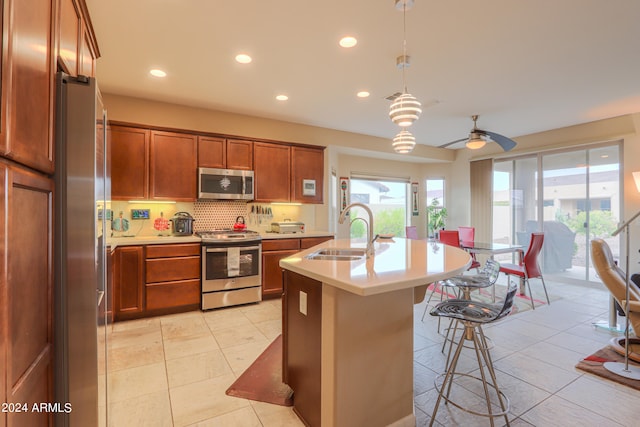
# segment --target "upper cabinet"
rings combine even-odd
[[[111,167],[112,171],[111,182],[111,194],[113,200],[134,200],[147,199],[149,195],[149,149],[150,131],[146,129],[111,125],[108,131],[111,147]]]
[[[55,0],[4,0],[3,7],[2,32],[3,36],[2,53],[2,74],[0,129],[0,154],[40,171],[51,174],[54,170],[53,147],[54,135],[53,119],[55,72],[52,37],[53,30]]]
[[[301,203],[323,203],[324,158],[324,151],[321,149],[293,146],[291,149],[291,173],[292,177],[291,188],[291,201]]]
[[[155,131],[151,131],[149,164],[150,162],[149,198],[155,200],[195,201],[197,188],[197,137],[191,134]]]
[[[255,184],[254,201],[259,202],[290,202],[291,175],[290,163],[291,153],[291,146],[269,143],[256,142],[254,145],[254,172]]]
[[[151,200],[196,201],[197,136],[185,133],[166,132],[126,126],[112,125],[109,130],[111,145],[111,192],[113,200]]]
[[[229,139],[207,136],[200,136],[198,139],[198,166],[209,168],[221,168],[245,170],[253,170],[253,142],[245,140]]]
[[[89,20],[85,18],[86,14],[82,12],[84,4],[79,0],[59,0],[58,19],[58,32],[57,58],[59,66],[62,70],[71,75],[75,75],[95,76],[95,60],[97,57],[97,46],[93,37]]]

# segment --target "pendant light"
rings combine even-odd
[[[397,58],[396,65],[402,69],[403,91],[393,102],[390,107],[389,116],[392,122],[403,128],[410,126],[418,119],[422,111],[420,102],[413,96],[407,90],[405,70],[409,65],[409,57],[406,53],[406,10],[413,6],[413,0],[395,0],[396,8],[403,10],[403,55]]]
[[[402,69],[403,92],[394,99],[390,107],[389,116],[393,123],[401,127],[401,131],[393,138],[392,146],[395,152],[401,154],[406,154],[411,152],[416,145],[415,138],[406,128],[412,125],[419,117],[422,112],[421,103],[412,95],[408,92],[406,82],[406,69],[410,63],[410,58],[406,52],[406,10],[411,8],[414,4],[414,0],[394,0],[396,9],[403,11],[403,54],[396,59],[396,66]]]
[[[416,144],[414,136],[410,132],[403,128],[393,139],[392,147],[396,153],[402,154],[406,154],[411,152],[414,148]]]

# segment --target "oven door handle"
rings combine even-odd
[[[207,248],[206,251],[207,253],[226,252],[228,251],[228,248]],[[241,251],[252,250],[256,250],[260,249],[260,246],[241,246],[240,249]]]

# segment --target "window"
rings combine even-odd
[[[434,179],[427,179],[425,187],[426,194],[427,214],[427,235],[433,237],[436,231],[444,227],[444,219],[446,216],[446,211],[444,208],[444,179],[440,178]]]
[[[397,236],[404,236],[407,223],[409,184],[408,180],[368,177],[358,177],[352,176],[350,183],[350,203],[360,202],[369,206],[374,216],[374,234],[393,234]],[[351,222],[351,238],[366,237],[366,226],[364,221],[356,221],[356,218],[361,218],[368,222],[367,213],[355,206],[350,212]]]

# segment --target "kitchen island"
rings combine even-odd
[[[394,239],[376,241],[374,255],[368,259],[364,256],[352,260],[314,259],[307,258],[323,249],[366,248],[366,242],[346,239],[328,241],[281,260],[280,265],[284,270],[283,327],[283,379],[294,391],[294,410],[309,426],[415,426],[413,407],[413,305],[423,300],[427,285],[463,272],[470,266],[471,257],[464,250],[424,240]]]

